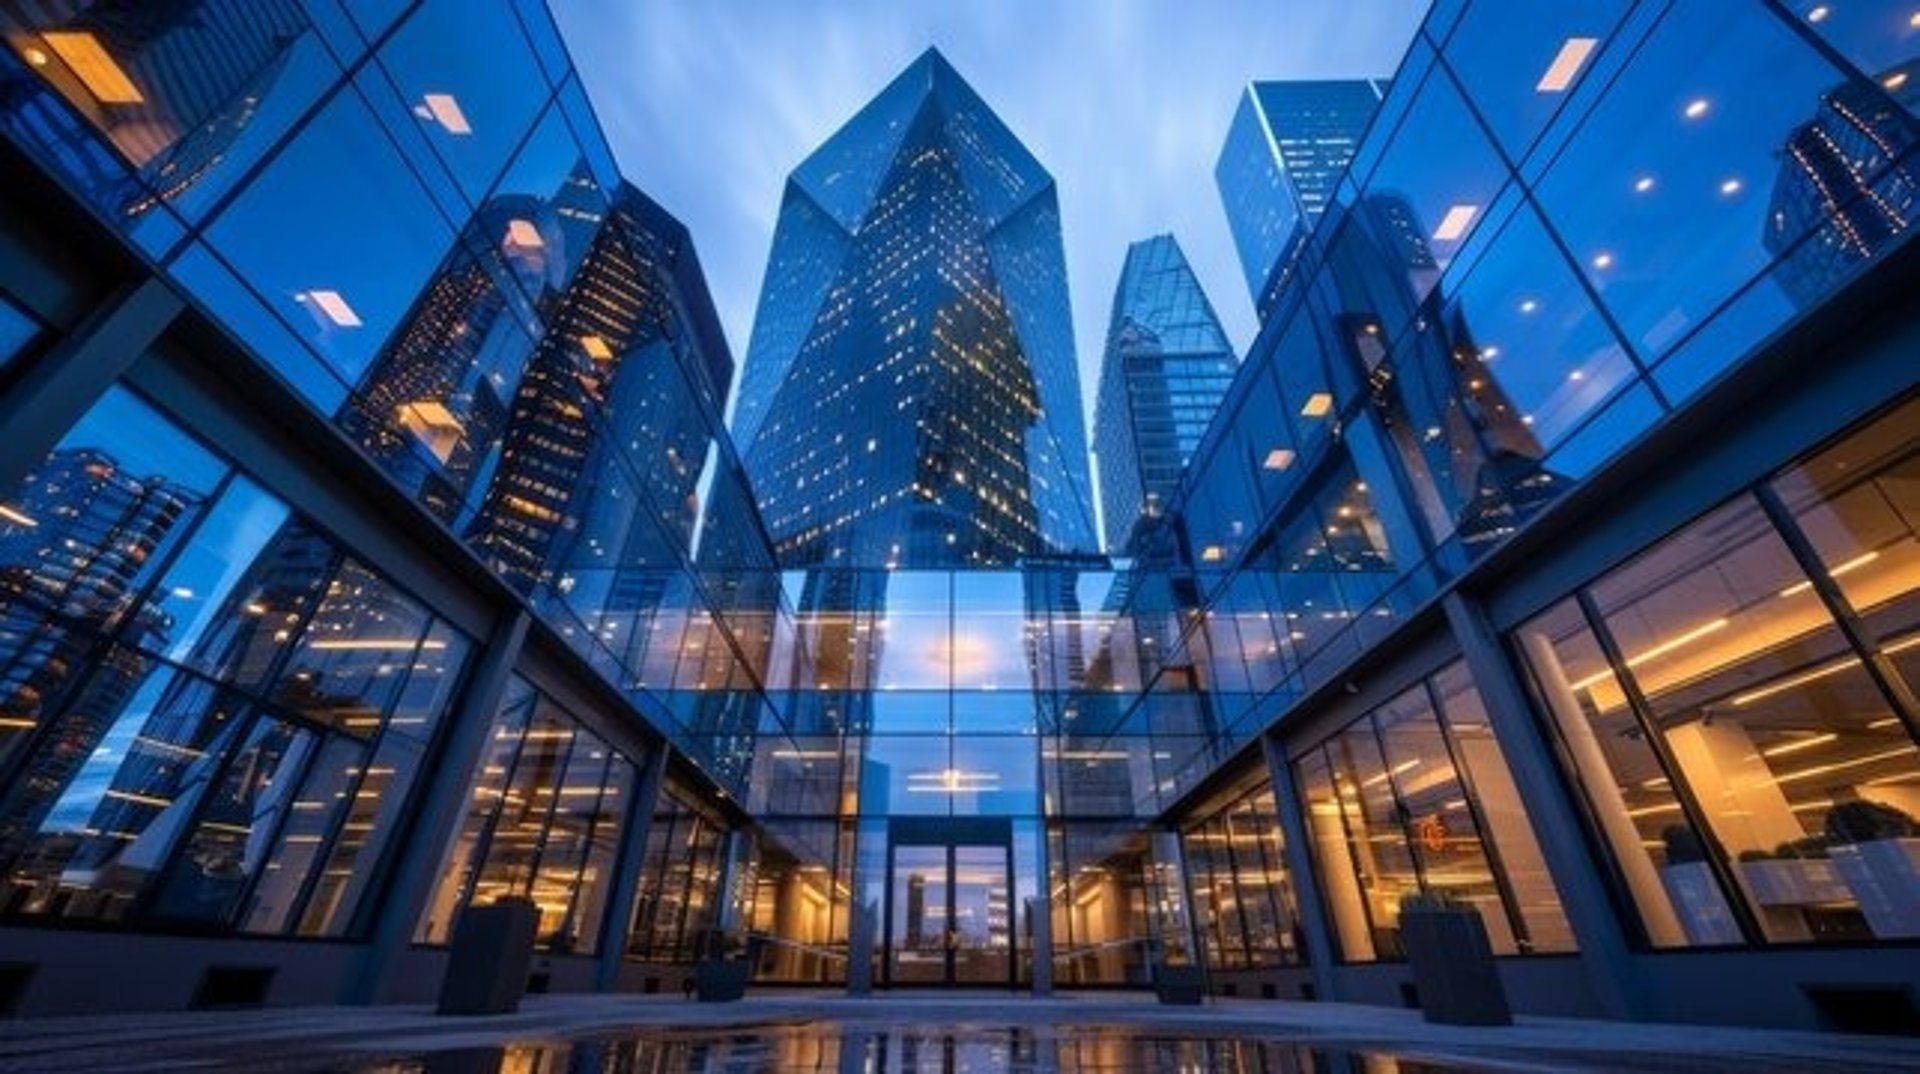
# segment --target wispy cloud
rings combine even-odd
[[[1365,76],[1391,73],[1426,7],[1425,0],[982,0],[954,3],[939,0],[555,0],[554,11],[625,173],[684,220],[694,235],[737,360],[743,360],[785,176],[928,45],[937,45],[1054,176],[1059,188],[1084,395],[1090,408],[1111,295],[1128,242],[1167,230],[1177,234],[1237,346],[1252,340],[1254,318],[1211,175],[1239,91],[1248,79]]]

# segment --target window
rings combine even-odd
[[[1826,942],[1920,936],[1919,895],[1910,861],[1920,835],[1920,755],[1913,746],[1907,655],[1913,631],[1913,403],[1788,471],[1758,497],[1738,497],[1596,581],[1587,591],[1522,627],[1518,638],[1604,836],[1654,945]],[[1853,619],[1878,649],[1863,655],[1849,641],[1840,619]]]

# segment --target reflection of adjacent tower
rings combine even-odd
[[[1274,311],[1296,256],[1327,206],[1387,88],[1386,81],[1357,79],[1321,81],[1262,81],[1251,83],[1243,94],[1215,168],[1215,180],[1255,306],[1263,321]]]
[[[1908,111],[1920,105],[1920,60],[1912,60],[1880,75],[1880,87],[1850,80],[1823,95],[1813,119],[1793,129],[1783,145],[1762,240],[1767,250],[1781,259],[1771,278],[1800,307],[1814,306],[1907,229],[1920,197],[1920,174],[1911,158],[1915,127]]]
[[[245,129],[287,63],[293,45],[312,25],[297,0],[95,0],[61,23],[42,17],[30,19],[38,32],[9,33],[9,41],[68,102],[97,126],[163,198],[178,193],[220,164],[229,147]],[[134,196],[123,208],[130,216],[152,207],[152,199]]]
[[[1003,564],[1031,555],[1092,549],[1083,431],[1055,193],[1050,177],[938,53],[929,50],[795,171],[787,187],[733,425],[767,525],[785,564],[926,567]]]
[[[143,675],[147,662],[124,648],[101,649],[98,635],[118,623],[122,640],[151,649],[163,645],[173,623],[161,610],[144,601],[134,604],[142,571],[183,519],[191,504],[185,491],[161,478],[138,478],[123,472],[113,458],[92,449],[58,450],[25,483],[22,498],[0,511],[0,593],[9,609],[0,625],[14,658],[0,673],[0,721],[14,729],[50,728],[21,771],[9,771],[0,752],[0,775],[26,792],[11,795],[12,810],[0,815],[0,862],[10,861],[33,834],[72,776],[89,757]],[[92,672],[76,693],[66,694],[73,672],[92,660]],[[23,743],[29,735],[14,733],[10,742]],[[36,606],[48,610],[44,618],[27,610]]]
[[[926,917],[926,895],[927,879],[922,873],[914,872],[907,879],[904,946],[906,950],[919,951],[929,948],[929,944],[937,941],[925,931]]]
[[[525,589],[545,580],[566,597],[580,586],[611,587],[617,567],[676,562],[690,540],[696,489],[708,447],[706,413],[726,391],[724,347],[705,328],[714,319],[694,308],[706,299],[685,285],[693,256],[683,228],[637,191],[623,185],[565,293],[554,302],[548,332],[537,347],[511,403],[501,453],[479,516],[469,530],[469,541],[506,579]],[[604,604],[584,591],[569,603]]]
[[[341,425],[391,477],[445,523],[455,522],[471,481],[489,460],[485,454],[496,441],[531,341],[523,327],[532,314],[529,298],[543,289],[548,246],[557,229],[541,226],[546,214],[540,201],[526,195],[492,198],[477,211],[338,417]]]
[[[1211,306],[1173,236],[1162,235],[1130,245],[1115,294],[1096,404],[1095,442],[1107,548],[1116,554],[1131,554],[1138,530],[1159,517],[1174,495],[1183,472],[1232,381],[1237,362]]]

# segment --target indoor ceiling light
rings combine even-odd
[[[457,99],[450,94],[431,93],[424,95],[423,104],[428,117],[437,122],[451,134],[464,136],[472,133],[472,129]]]
[[[92,33],[84,31],[50,31],[43,35],[44,42],[73,72],[91,94],[102,104],[138,104],[144,101],[143,94]]]
[[[1324,416],[1331,411],[1333,404],[1332,396],[1326,392],[1315,392],[1310,395],[1303,404],[1300,412],[1304,417],[1317,418]]]
[[[1710,104],[1706,98],[1698,98],[1688,102],[1683,111],[1683,115],[1689,119],[1701,119],[1709,110]]]
[[[1443,217],[1432,237],[1437,241],[1450,241],[1457,240],[1465,233],[1478,211],[1478,205],[1462,203],[1452,206]]]
[[[1597,45],[1597,39],[1589,37],[1570,37],[1565,41],[1536,87],[1537,93],[1560,92],[1567,89]]]
[[[610,360],[613,356],[613,351],[602,337],[596,334],[590,334],[581,336],[580,341],[583,350],[594,360],[603,362]]]
[[[1276,448],[1268,453],[1263,462],[1263,469],[1278,471],[1283,471],[1291,465],[1295,457],[1295,453],[1292,449]]]
[[[338,292],[333,290],[312,290],[295,295],[297,299],[309,305],[335,326],[346,328],[360,327],[363,323],[359,316]]]
[[[1809,10],[1806,17],[1808,22],[1813,23],[1818,23],[1824,20],[1828,15],[1830,9],[1824,4],[1818,5]]]
[[[1636,179],[1633,185],[1634,191],[1638,193],[1646,193],[1651,191],[1655,185],[1655,181],[1653,177],[1649,175],[1644,175]]]

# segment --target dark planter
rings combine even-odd
[[[740,1000],[744,997],[754,964],[746,959],[715,960],[709,959],[695,964],[695,991],[698,1002],[728,1002]]]
[[[1204,1002],[1206,985],[1204,969],[1197,965],[1163,965],[1156,966],[1154,974],[1154,986],[1159,1003],[1170,1005],[1200,1005]]]
[[[1419,1001],[1427,1021],[1447,1024],[1491,1026],[1512,1024],[1512,1016],[1480,914],[1471,910],[1403,910],[1400,919],[1401,940],[1417,986]]]
[[[442,1014],[494,1014],[515,1012],[526,990],[539,916],[536,906],[528,900],[510,899],[483,906],[471,906],[462,912],[453,933],[437,1011]]]

